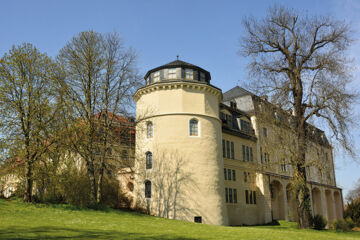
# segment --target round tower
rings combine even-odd
[[[210,84],[211,77],[209,72],[197,66],[177,60],[148,71],[145,77],[146,85],[138,89],[134,96],[136,103],[136,111],[138,123],[136,127],[135,193],[137,198],[137,203],[153,215],[217,225],[227,225],[228,220],[224,196],[223,161],[221,150],[221,123],[219,117],[219,104],[221,100],[222,94],[220,89]]]

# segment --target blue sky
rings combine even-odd
[[[0,57],[13,46],[25,42],[30,42],[49,55],[55,57],[60,49],[75,35],[79,32],[91,29],[102,33],[117,31],[123,38],[126,45],[134,48],[138,54],[138,66],[143,74],[148,70],[176,59],[176,55],[180,54],[180,59],[200,66],[210,71],[212,78],[212,84],[226,91],[238,84],[247,80],[247,71],[246,67],[248,59],[238,56],[239,42],[243,31],[240,20],[245,16],[263,17],[271,4],[278,3],[312,14],[328,14],[340,20],[345,20],[353,26],[355,39],[360,39],[360,1],[334,0],[318,1],[314,0],[290,1],[208,1],[193,0],[171,1],[136,1],[93,1],[89,0],[53,1],[2,1],[0,7]],[[338,185],[344,189],[344,196],[360,176],[360,161],[356,162],[336,150],[335,161]],[[351,57],[355,58],[354,81],[353,86],[359,90],[360,78],[359,65],[360,45],[357,40],[349,53]],[[359,146],[360,132],[357,128],[353,130],[355,146]],[[359,115],[359,107],[355,107],[355,115]]]

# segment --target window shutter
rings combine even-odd
[[[199,71],[195,70],[193,70],[193,79],[195,80],[199,80]]]
[[[160,71],[160,80],[164,80],[164,69],[163,69],[161,70]]]

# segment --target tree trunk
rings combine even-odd
[[[29,160],[27,160],[25,166],[25,184],[24,199],[23,197],[24,202],[31,202],[32,200],[32,190],[33,186],[32,171],[32,165]]]
[[[101,165],[99,171],[98,182],[97,187],[97,191],[96,200],[97,204],[100,204],[101,202],[103,187],[103,181],[104,171],[105,165],[104,167],[104,163],[102,160]]]
[[[297,135],[298,144],[297,149],[297,161],[296,170],[294,175],[294,179],[296,195],[298,220],[298,224],[299,228],[310,228],[309,216],[310,218],[310,197],[309,190],[306,185],[306,171],[305,164],[306,150],[305,127],[305,122],[301,119],[298,124]]]
[[[90,186],[90,205],[92,206],[96,205],[96,188],[95,173],[93,161],[91,160],[92,161],[87,161],[87,172],[89,180]]]

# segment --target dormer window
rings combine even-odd
[[[189,80],[193,80],[193,70],[191,69],[185,69],[185,79]]]
[[[158,71],[154,73],[154,81],[159,81],[160,79],[160,71]]]
[[[200,72],[200,81],[205,82],[205,74],[202,72]]]
[[[175,79],[176,77],[176,69],[174,68],[170,69],[168,71],[168,78],[171,79]]]

